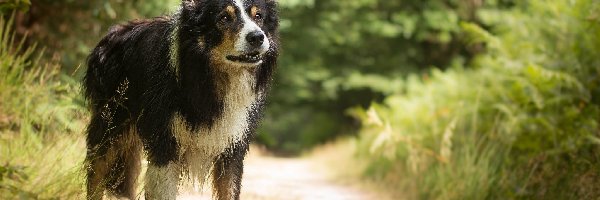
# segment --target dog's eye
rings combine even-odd
[[[219,18],[219,22],[223,23],[227,23],[231,21],[231,17],[230,17],[227,15],[223,15]]]
[[[263,18],[262,14],[258,13],[256,13],[254,17],[255,20],[259,21],[263,19]]]

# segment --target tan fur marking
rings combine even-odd
[[[101,199],[104,195],[104,189],[115,190],[117,185],[124,183],[132,187],[127,191],[125,191],[128,194],[122,194],[131,197],[135,197],[135,186],[137,182],[137,177],[139,173],[141,154],[141,141],[134,128],[132,127],[122,135],[122,136],[114,141],[110,146],[105,155],[93,155],[96,159],[87,161],[88,168],[92,170],[93,174],[88,186],[88,192],[92,191],[89,199]],[[118,177],[116,185],[108,185],[107,179],[118,157],[124,157],[128,162],[126,168],[122,177]]]
[[[205,46],[204,37],[202,36],[201,35],[198,39],[198,44],[200,48],[205,48]]]
[[[227,6],[226,8],[226,12],[227,12],[229,13],[231,17],[235,17],[236,16],[235,12],[235,8],[232,6]]]
[[[255,15],[259,12],[259,8],[255,6],[252,6],[251,10],[251,14],[250,17],[253,18],[254,18]]]
[[[235,199],[235,194],[239,192],[240,187],[237,186],[237,179],[236,175],[230,173],[226,173],[227,171],[225,168],[226,164],[224,159],[220,159],[216,161],[214,168],[212,172],[213,194],[213,199],[226,200]]]
[[[106,156],[98,158],[94,160],[90,161],[88,168],[92,170],[93,173],[91,179],[92,180],[88,180],[88,199],[96,199],[100,200],[103,199],[105,186],[106,184],[104,180],[109,172],[110,166],[115,161],[114,154],[110,149]]]
[[[232,33],[228,31],[225,31],[222,43],[217,46],[211,50],[211,61],[212,61],[214,65],[223,66],[230,66],[224,62],[227,55],[233,55],[234,53],[232,50],[234,49],[235,43],[237,36],[237,34]]]
[[[229,185],[233,183],[234,183],[233,178],[232,176],[228,174],[224,174],[219,177],[215,179],[213,179],[213,199],[223,200],[227,200],[234,199],[231,195],[235,194],[236,190],[234,185]],[[217,174],[213,174],[213,176],[218,176]]]

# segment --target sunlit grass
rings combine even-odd
[[[85,146],[82,138],[75,135],[55,134],[45,134],[45,137],[35,134],[22,133],[18,134],[3,132],[0,141],[0,162],[4,168],[16,170],[14,174],[6,176],[0,183],[0,191],[4,190],[0,196],[0,198],[9,199],[13,199],[16,197],[21,197],[47,199],[72,199],[76,197],[79,199],[84,197],[83,189],[84,183],[83,169],[81,164],[83,160]],[[6,137],[6,135],[11,135],[14,137]]]
[[[83,171],[82,164],[85,153],[84,142],[82,132],[84,125],[84,113],[77,85],[71,78],[61,75],[58,67],[52,64],[42,64],[38,62],[38,54],[33,51],[34,47],[25,48],[22,42],[15,41],[15,36],[11,29],[12,25],[12,20],[0,19],[0,154],[0,199],[79,199],[83,197]]]

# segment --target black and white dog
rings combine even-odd
[[[88,59],[88,67],[83,83],[85,95],[90,104],[92,116],[87,131],[87,199],[102,199],[105,192],[118,197],[137,199],[136,184],[139,175],[142,155],[147,155],[148,167],[144,183],[145,199],[176,199],[181,179],[203,183],[211,176],[215,199],[239,199],[244,158],[258,122],[278,55],[278,17],[275,0],[183,0],[180,10],[172,16],[132,22],[127,24],[113,27],[92,52]]]

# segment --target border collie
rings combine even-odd
[[[278,16],[275,0],[183,0],[178,12],[170,16],[131,22],[113,27],[92,51],[87,60],[88,67],[83,82],[83,89],[92,114],[87,131],[87,149],[86,162],[88,199],[102,199],[105,192],[115,197],[137,199],[136,185],[143,154],[147,157],[148,167],[143,186],[145,199],[175,199],[182,180],[201,184],[211,178],[215,199],[239,199],[244,158],[258,123],[278,56]]]

